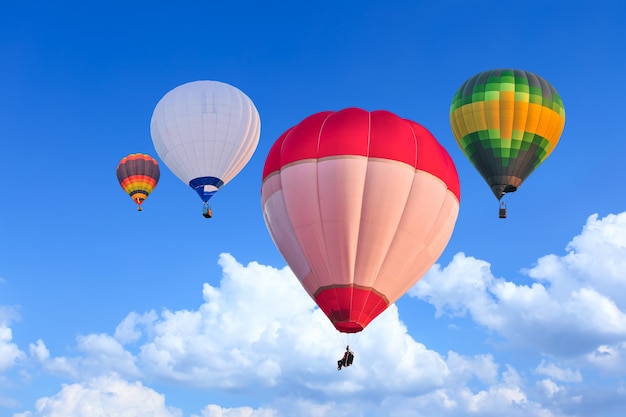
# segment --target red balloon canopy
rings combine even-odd
[[[459,210],[460,190],[458,176],[452,159],[431,133],[419,124],[382,110],[370,112],[356,108],[348,108],[337,112],[327,111],[310,116],[281,135],[269,151],[264,167],[261,194],[264,219],[275,244],[305,289],[340,332],[353,333],[361,331],[376,317],[411,288],[436,261],[444,250],[452,234]]]

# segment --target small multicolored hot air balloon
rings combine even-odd
[[[565,115],[562,99],[553,86],[538,75],[525,71],[513,69],[497,69],[482,72],[468,79],[458,90],[454,96],[450,109],[450,122],[453,133],[459,146],[485,180],[498,200],[501,200],[504,194],[516,191],[522,183],[550,154],[556,146],[564,129]],[[506,217],[506,208],[501,201],[500,218]]]
[[[137,205],[138,211],[142,211],[142,203],[147,198],[157,185],[160,177],[160,169],[157,161],[147,154],[135,153],[124,157],[119,163],[116,170],[118,180],[121,186],[129,195]]]
[[[417,123],[383,110],[371,112],[356,108],[348,108],[337,112],[327,111],[310,116],[281,135],[269,151],[263,171],[261,197],[264,220],[275,244],[305,289],[340,333],[356,333],[361,331],[376,317],[408,291],[439,258],[451,237],[459,211],[460,189],[456,168],[448,153],[426,129]]]
[[[223,186],[235,177],[249,161],[257,147],[260,135],[260,120],[258,112],[253,103],[242,91],[228,84],[216,81],[194,81],[179,86],[170,91],[159,101],[154,110],[150,127],[153,144],[163,163],[182,181],[196,191],[204,203],[203,216],[209,219],[212,215],[208,200]]]

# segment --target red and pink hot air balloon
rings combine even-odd
[[[455,165],[449,155],[428,130],[417,123],[382,110],[371,112],[356,108],[348,108],[337,112],[327,111],[314,114],[281,135],[270,149],[264,166],[261,195],[264,219],[275,244],[303,286],[340,333],[359,333],[376,317],[408,291],[439,258],[451,237],[459,211],[460,187]]]

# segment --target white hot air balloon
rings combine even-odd
[[[251,158],[258,144],[260,133],[260,118],[257,110],[252,101],[242,91],[226,83],[215,81],[194,81],[179,86],[170,91],[159,101],[154,110],[150,125],[152,139],[155,149],[164,164],[181,180],[195,190],[204,202],[203,215],[208,218],[213,216],[208,201],[220,188],[234,178],[243,168]]]

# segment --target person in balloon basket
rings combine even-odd
[[[354,354],[349,348],[349,346],[346,346],[346,350],[343,355],[342,359],[341,359],[337,361],[338,365],[338,370],[342,370],[342,367],[347,367],[352,365],[354,358]]]

